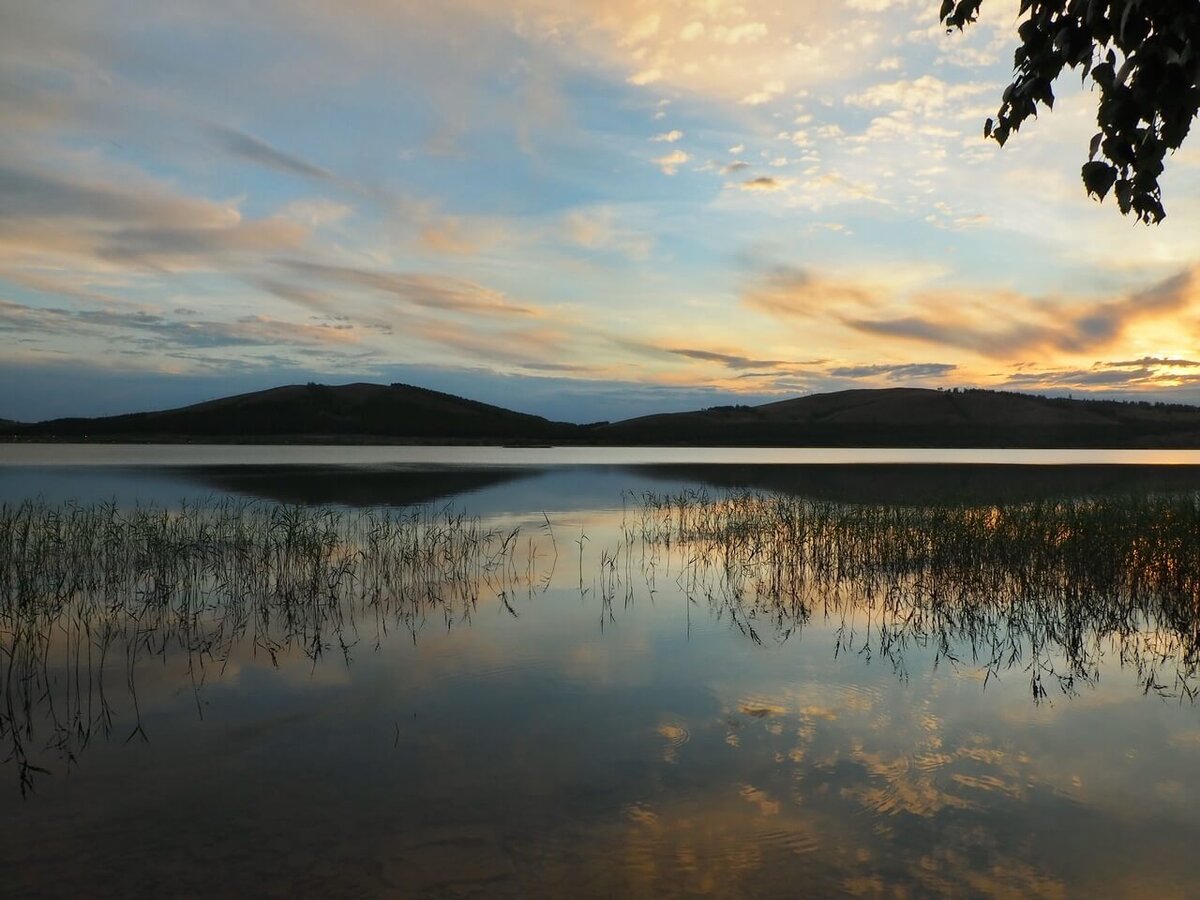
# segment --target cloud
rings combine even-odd
[[[681,150],[675,150],[670,153],[657,158],[654,161],[665,175],[675,175],[679,167],[688,162],[691,158],[689,154]]]
[[[713,2],[644,4],[641,0],[615,0],[603,3],[569,3],[552,0],[523,0],[501,7],[476,1],[477,14],[521,21],[523,33],[537,36],[569,58],[589,57],[622,73],[627,82],[636,86],[662,83],[693,94],[752,105],[765,103],[788,90],[825,83],[841,74],[859,70],[862,50],[891,29],[902,35],[909,29],[912,15],[847,10],[842,4],[811,0],[799,0],[786,4]]]
[[[1160,367],[1185,368],[1200,367],[1200,361],[1187,359],[1171,358],[1146,356],[1137,360],[1117,361],[1095,364],[1096,367],[1121,368],[1143,368],[1151,366]]]
[[[775,192],[783,190],[793,181],[789,179],[782,179],[766,176],[760,176],[755,178],[742,182],[737,186],[743,191],[762,192]]]
[[[864,332],[969,349],[986,356],[1006,357],[1031,351],[1054,351],[1077,354],[1112,345],[1135,323],[1184,310],[1197,298],[1196,270],[1186,270],[1165,279],[1147,289],[1103,302],[1052,303],[1019,296],[996,297],[985,308],[965,297],[912,297],[914,307],[928,307],[931,312],[894,318],[846,318],[847,325]]]
[[[379,292],[415,306],[446,312],[479,314],[484,313],[502,316],[535,316],[538,312],[533,308],[512,303],[503,293],[466,279],[426,273],[391,272],[353,266],[288,259],[279,261],[280,266],[294,275],[323,281],[333,285],[360,287]]]
[[[632,259],[639,260],[648,257],[654,245],[653,238],[623,227],[618,224],[616,211],[608,207],[574,210],[564,218],[564,234],[571,243],[590,250],[614,250]]]
[[[160,223],[175,227],[219,228],[236,225],[241,217],[235,208],[177,195],[164,186],[144,180],[127,188],[109,179],[88,179],[29,168],[20,168],[0,163],[0,196],[3,200],[3,221],[7,223],[23,217],[38,219],[87,219],[126,224],[133,222]]]
[[[877,108],[888,107],[902,110],[917,115],[934,116],[946,113],[954,103],[995,92],[996,85],[974,82],[952,84],[930,75],[923,75],[917,78],[876,84],[846,98],[847,104],[864,108]]]
[[[304,244],[310,232],[305,226],[281,216],[246,220],[236,206],[182,195],[168,186],[135,173],[123,172],[125,180],[52,173],[31,168],[0,165],[0,273],[14,269],[112,269],[112,263],[162,271],[225,268],[234,258],[247,254],[294,249]]]
[[[1148,287],[1119,297],[1099,301],[1065,298],[1037,298],[1014,292],[905,291],[885,282],[824,277],[805,269],[775,267],[760,274],[747,288],[742,299],[747,306],[784,318],[819,321],[845,326],[859,333],[962,349],[990,358],[1011,358],[1015,355],[1040,352],[1079,354],[1114,345],[1137,324],[1180,314],[1200,299],[1200,269],[1185,269]]]
[[[1110,394],[1148,394],[1160,399],[1168,397],[1181,388],[1200,388],[1200,373],[1167,371],[1151,366],[1136,368],[1111,368],[1103,367],[1086,369],[1070,368],[1033,369],[1010,374],[1002,381],[1002,386],[1018,390],[1061,391],[1102,391]],[[1195,402],[1194,396],[1183,402]]]
[[[487,330],[483,331],[463,329],[460,324],[429,320],[409,324],[406,330],[426,342],[432,342],[451,348],[490,365],[501,363],[516,367],[527,368],[531,360],[546,361],[546,355],[569,356],[567,346],[572,336],[560,328],[544,327]]]
[[[653,142],[662,142],[673,143],[683,138],[685,133],[680,130],[677,129],[658,134],[649,139]]]
[[[945,376],[959,367],[955,364],[937,363],[906,363],[904,364],[880,364],[836,367],[828,370],[828,374],[835,377],[860,378],[884,377],[888,380],[902,380],[906,379]]]
[[[280,218],[244,222],[233,228],[210,230],[186,227],[166,228],[131,228],[117,231],[100,243],[96,251],[104,259],[166,269],[212,266],[217,258],[241,254],[259,256],[262,252],[296,248],[303,243],[308,234],[307,229]]]
[[[1200,368],[1200,361],[1181,358],[1147,356],[1137,360],[1098,361],[1088,368],[1044,368],[1022,364],[1020,371],[1008,375],[1003,382],[1005,386],[1021,389],[1062,390],[1083,390],[1102,389],[1136,393],[1158,392],[1157,396],[1162,396],[1162,392],[1181,387],[1200,385],[1200,373],[1192,371],[1178,371]]]
[[[743,295],[743,302],[749,307],[778,316],[810,318],[826,316],[848,308],[873,307],[875,295],[869,286],[822,277],[806,269],[784,266],[776,266],[762,273]]]
[[[637,72],[625,79],[629,84],[637,86],[642,86],[654,83],[662,79],[663,73],[658,68],[652,68]]]
[[[655,11],[647,14],[634,22],[621,39],[621,45],[636,45],[644,42],[654,37],[659,30],[662,19],[661,15]]]
[[[77,309],[33,307],[0,300],[0,331],[14,333],[88,336],[119,343],[123,347],[135,346],[141,353],[147,348],[212,348],[246,346],[275,346],[290,344],[318,345],[356,343],[361,337],[363,328],[341,321],[292,322],[259,315],[249,315],[230,321],[175,319],[144,311],[123,311],[108,309]]]
[[[728,368],[737,369],[772,368],[787,365],[786,361],[780,360],[768,360],[754,359],[739,355],[689,348],[669,348],[667,352],[692,359],[718,363]]]
[[[772,80],[764,83],[759,89],[744,95],[739,102],[743,105],[750,106],[757,106],[766,104],[785,91],[785,83],[781,80]]]
[[[217,144],[232,156],[267,169],[319,182],[362,200],[385,211],[393,219],[408,226],[424,247],[446,255],[464,255],[476,252],[495,237],[485,223],[470,222],[459,216],[442,214],[434,203],[417,200],[376,184],[370,184],[350,179],[279,149],[256,137],[223,125],[208,125],[207,131]],[[351,212],[351,207],[323,198],[296,201],[287,205],[286,213],[314,227],[341,220]]]
[[[228,127],[217,125],[209,126],[209,131],[220,146],[230,154],[262,166],[288,174],[325,181],[337,180],[331,172],[297,157],[276,149],[260,139]]]
[[[750,21],[731,26],[717,26],[712,32],[712,36],[715,41],[730,45],[749,44],[754,43],[767,36],[769,30],[767,25],[759,21]]]

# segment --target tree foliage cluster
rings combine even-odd
[[[1112,191],[1123,214],[1133,213],[1141,222],[1158,223],[1165,215],[1159,183],[1167,153],[1180,148],[1200,107],[1200,0],[1021,0],[1018,48],[1014,57],[1014,72],[995,118],[986,120],[985,135],[1003,144],[1041,106],[1053,108],[1053,83],[1065,69],[1080,70],[1085,81],[1089,78],[1099,90],[1098,127],[1081,173],[1087,192],[1102,200]],[[943,0],[939,17],[949,30],[963,29],[976,20],[983,0]]]

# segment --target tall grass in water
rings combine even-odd
[[[594,546],[582,531],[577,542],[579,596],[586,596],[584,564],[600,561],[595,590],[602,627],[635,602],[635,581],[655,597],[672,577],[685,595],[688,615],[702,600],[756,642],[785,640],[817,618],[838,628],[838,650],[886,659],[903,675],[908,650],[932,647],[937,659],[983,666],[988,677],[1017,667],[1027,672],[1035,699],[1056,681],[1067,692],[1097,679],[1106,653],[1135,668],[1147,691],[1195,697],[1200,659],[1200,503],[1194,495],[1062,500],[989,507],[853,506],[767,494],[687,492],[673,495],[644,494],[627,503],[617,546]],[[181,662],[196,691],[238,651],[281,657],[341,655],[349,662],[354,644],[398,630],[416,640],[423,627],[468,622],[484,598],[515,614],[513,597],[550,587],[558,548],[548,519],[527,539],[449,509],[400,512],[327,510],[229,501],[188,505],[174,511],[28,504],[0,507],[0,735],[26,789],[46,756],[69,762],[97,735],[112,735],[126,715],[115,715],[110,687],[118,680],[132,705],[132,726],[120,725],[119,739],[144,737],[137,708],[136,666],[150,655]],[[574,583],[574,565],[559,580]]]
[[[712,496],[700,490],[676,494],[642,494],[628,511],[623,531],[628,545],[641,544],[645,567],[652,572],[677,559],[678,580],[691,602],[702,598],[753,639],[786,639],[817,615],[839,626],[839,648],[889,658],[902,672],[906,648],[933,646],[938,658],[956,662],[963,652],[991,676],[1018,665],[1028,672],[1033,697],[1041,699],[1052,680],[1068,691],[1099,678],[1100,663],[1108,649],[1137,671],[1145,690],[1195,698],[1200,664],[1200,497],[1191,495],[1084,498],[983,507],[847,505],[751,492]]]
[[[33,759],[47,747],[69,763],[96,733],[110,734],[115,719],[106,688],[119,670],[133,703],[135,724],[126,740],[142,735],[133,668],[149,655],[185,657],[188,676],[197,690],[213,666],[222,667],[244,642],[273,659],[299,650],[314,660],[333,650],[350,659],[350,650],[367,625],[377,644],[388,630],[404,629],[413,637],[434,617],[446,626],[471,618],[482,593],[508,598],[521,589],[533,591],[537,576],[530,565],[520,574],[514,561],[518,533],[485,528],[480,520],[452,511],[352,512],[229,501],[184,506],[178,510],[120,509],[114,505],[52,507],[39,502],[0,506],[0,737],[7,744],[25,790],[40,768]]]

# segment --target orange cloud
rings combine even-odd
[[[1144,289],[1097,302],[1083,299],[1032,297],[1014,292],[984,292],[932,291],[904,293],[875,285],[822,277],[806,270],[779,268],[767,272],[746,290],[742,301],[748,306],[785,319],[834,322],[860,333],[967,350],[985,357],[1007,359],[1030,352],[1078,354],[1116,347],[1137,325],[1173,317],[1195,306],[1200,298],[1200,268],[1183,270]]]

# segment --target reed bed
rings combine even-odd
[[[53,507],[38,501],[0,507],[0,738],[9,744],[25,790],[40,769],[28,751],[42,729],[50,730],[44,744],[70,762],[95,733],[110,734],[115,716],[105,687],[119,669],[132,699],[135,724],[127,739],[142,735],[133,668],[147,656],[183,658],[194,688],[244,644],[276,661],[299,650],[314,661],[332,650],[349,660],[351,647],[367,632],[377,644],[388,631],[402,628],[415,637],[431,620],[447,626],[470,619],[482,595],[500,597],[506,607],[515,592],[534,589],[535,575],[529,565],[519,572],[514,558],[518,533],[485,527],[480,520],[452,510],[348,511],[229,501],[182,505],[179,509],[122,509],[113,504]]]
[[[1035,700],[1054,682],[1067,693],[1097,681],[1106,655],[1135,670],[1146,692],[1195,699],[1200,665],[1200,498],[1192,494],[1093,498],[968,507],[845,505],[761,492],[629,495],[615,544],[578,538],[579,596],[599,601],[601,626],[615,619],[618,597],[629,608],[643,589],[653,599],[673,577],[688,614],[702,603],[757,643],[786,641],[814,622],[835,627],[836,650],[888,661],[903,678],[915,650],[936,660],[983,667],[985,680],[1015,668],[1026,672]],[[484,599],[515,615],[513,598],[551,588],[559,549],[548,517],[525,537],[448,508],[354,511],[236,501],[205,501],[170,510],[28,503],[0,507],[0,736],[27,790],[48,754],[69,764],[96,735],[143,739],[135,669],[150,656],[184,669],[198,700],[206,678],[246,653],[282,660],[338,654],[349,664],[354,646],[399,631],[416,641],[423,628],[469,622]],[[113,702],[112,682],[121,682],[123,709]],[[598,575],[585,587],[585,568],[598,563]],[[575,582],[572,564],[562,574],[562,587]]]
[[[1191,494],[1069,499],[985,507],[848,505],[752,492],[711,495],[701,490],[674,494],[641,494],[628,503],[623,531],[631,552],[640,545],[645,568],[655,571],[677,565],[677,580],[691,602],[702,598],[756,641],[787,639],[816,615],[839,626],[839,649],[888,658],[902,672],[906,648],[932,646],[937,658],[959,663],[961,654],[985,668],[985,678],[1019,665],[1029,674],[1032,696],[1042,699],[1051,680],[1067,691],[1097,679],[1106,651],[1135,669],[1146,691],[1195,699],[1200,661],[1200,497]]]

